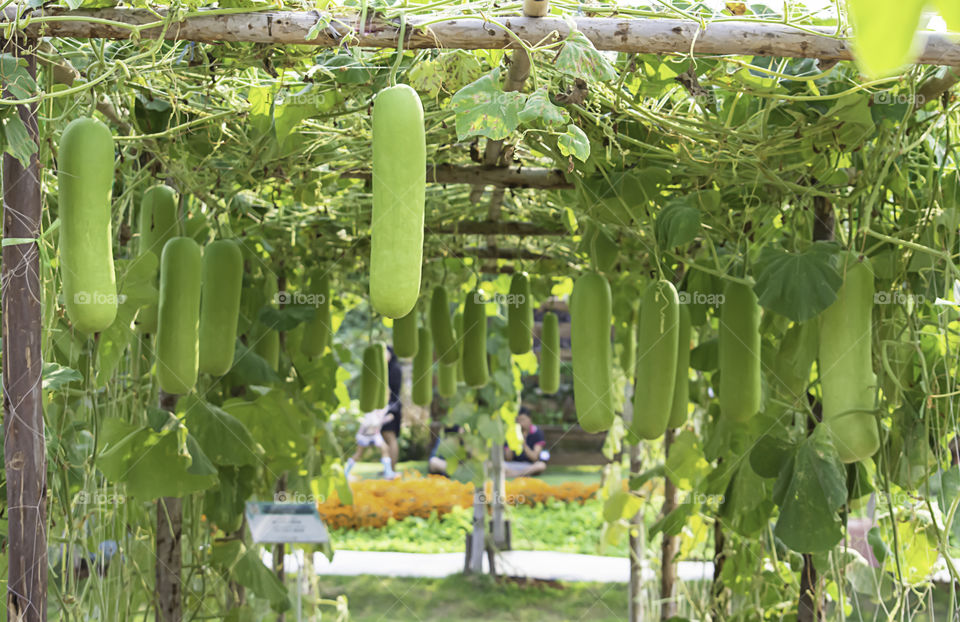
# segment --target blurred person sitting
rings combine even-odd
[[[428,461],[428,474],[435,474],[449,477],[447,470],[447,459],[439,455],[440,446],[446,438],[453,436],[459,436],[462,432],[462,427],[459,425],[446,426],[436,440],[431,451]],[[463,446],[463,440],[458,438],[459,444]]]
[[[528,409],[522,407],[517,417],[517,423],[520,427],[523,440],[523,444],[519,453],[514,453],[505,443],[504,450],[505,463],[504,468],[506,477],[512,478],[539,475],[545,471],[549,453],[546,449],[546,443],[544,433],[532,421]]]

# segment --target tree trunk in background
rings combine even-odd
[[[155,591],[157,602],[157,622],[180,622],[182,618],[182,589],[181,580],[182,558],[181,544],[182,528],[182,501],[176,497],[163,497],[156,502],[157,515],[155,585]],[[163,410],[174,412],[178,396],[159,391],[159,407]]]
[[[812,556],[804,553],[800,581],[800,595],[798,605],[798,622],[817,622],[824,619],[824,604],[822,597],[821,583]],[[835,236],[835,215],[831,205],[827,198],[818,195],[814,199],[813,241],[832,241]],[[814,420],[808,420],[808,435],[816,429]],[[819,404],[814,404],[815,413],[820,412]]]
[[[726,603],[723,599],[725,589],[722,579],[722,573],[725,560],[725,538],[721,521],[720,522],[719,516],[715,518],[714,531],[714,547],[712,592],[711,607],[711,619],[715,622],[719,622],[725,618],[726,612]],[[717,469],[722,463],[722,457],[717,460]]]
[[[285,544],[275,544],[272,553],[273,568],[281,584],[285,584],[285,570],[284,566],[285,548]],[[276,493],[275,498],[281,498],[281,493],[285,492],[287,476],[285,472],[277,480],[275,491]],[[284,614],[280,613],[277,617],[277,622],[283,622],[285,618]]]
[[[661,585],[661,619],[666,620],[676,615],[677,605],[674,596],[677,574],[676,557],[679,550],[679,536],[669,536],[664,532],[662,542]],[[664,493],[665,497],[662,512],[663,517],[668,516],[677,506],[677,488],[668,475],[664,476]],[[673,441],[675,430],[667,429],[664,436],[664,449],[665,459],[669,458],[670,448]]]
[[[2,247],[2,311],[4,442],[8,521],[8,558],[7,619],[13,621],[38,622],[47,620],[47,599],[46,460],[41,386],[42,368],[41,339],[40,262],[36,242],[16,242]],[[21,238],[32,240],[39,236],[42,206],[37,154],[32,155],[25,169],[17,159],[6,153],[3,157],[3,239]],[[17,106],[17,112],[33,142],[37,144],[38,130],[35,105]],[[5,52],[22,56],[19,48],[25,41],[7,40]],[[36,76],[36,57],[26,54],[27,69],[31,76]]]

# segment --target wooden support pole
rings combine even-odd
[[[643,611],[640,605],[640,599],[643,587],[642,570],[643,559],[645,550],[645,539],[643,517],[643,512],[639,511],[629,519],[630,527],[628,546],[629,562],[629,577],[628,592],[629,596],[628,613],[628,622],[643,622]],[[629,474],[631,478],[640,475],[642,467],[640,443],[632,443],[628,445],[629,461]],[[632,399],[633,393],[633,386],[631,382],[626,382],[623,416],[625,426],[629,428],[633,415]]]
[[[469,166],[442,164],[438,165],[428,165],[426,177],[428,183],[445,184],[474,184],[513,188],[550,189],[572,189],[574,186],[572,182],[567,181],[562,171],[555,169],[541,168]],[[367,170],[347,170],[340,173],[341,178],[371,180],[371,172]]]
[[[3,157],[3,238],[14,242],[2,248],[2,359],[4,447],[8,521],[7,557],[8,561],[7,620],[27,622],[44,622],[47,618],[47,542],[46,459],[41,385],[42,363],[41,344],[40,257],[36,240],[40,233],[42,202],[37,153],[32,155],[26,168],[8,152]],[[20,105],[16,109],[31,141],[38,143],[37,105]],[[36,77],[36,58],[31,54],[22,54],[23,40],[12,39],[7,41],[5,52],[25,58],[30,75]],[[5,97],[14,97],[5,90]]]
[[[139,37],[204,42],[250,42],[277,45],[290,44],[337,48],[344,46],[397,48],[399,20],[373,17],[361,30],[357,14],[323,15],[315,11],[270,11],[190,17],[162,30],[156,13],[147,10],[118,8],[78,10],[54,7],[23,11],[20,6],[10,6],[0,14],[0,21],[16,26],[28,36],[129,39],[133,31],[119,24],[136,25],[157,24],[156,28],[141,30]],[[721,55],[813,58],[828,61],[853,60],[852,50],[845,40],[834,37],[835,28],[806,26],[802,29],[783,24],[726,21],[708,24],[704,30],[696,21],[670,19],[609,17],[572,17],[572,22],[598,49],[642,54]],[[452,15],[449,19],[422,27],[437,15],[420,15],[407,17],[404,49],[516,49],[516,40],[508,31],[528,42],[553,42],[567,38],[571,28],[563,18],[500,16],[482,20]],[[960,46],[945,35],[934,33],[918,34],[920,53],[916,63],[960,67]],[[329,22],[311,40],[306,38],[321,18]],[[59,18],[70,16],[71,20],[45,21],[36,18]],[[85,16],[98,21],[82,21]]]
[[[504,451],[502,446],[495,444],[491,449],[492,499],[487,500],[491,503],[492,515],[491,519],[492,525],[492,545],[499,550],[506,547],[507,541],[505,522],[505,500],[506,494],[504,460]]]
[[[661,620],[668,620],[677,614],[677,604],[674,591],[677,579],[677,562],[676,557],[679,551],[679,536],[671,536],[664,532],[662,539],[661,576]],[[661,516],[666,517],[677,507],[678,493],[676,486],[667,474],[664,478],[664,501]],[[664,450],[665,460],[668,459],[675,432],[673,429],[667,429],[664,435]]]
[[[157,611],[156,616],[157,622],[180,622],[182,618],[182,586],[181,581],[182,559],[181,539],[182,533],[182,500],[176,497],[163,497],[156,502],[157,515],[155,589]],[[159,395],[159,408],[172,413],[175,409],[178,396],[161,391]]]

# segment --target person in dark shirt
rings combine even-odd
[[[463,430],[461,426],[456,425],[446,426],[436,440],[431,451],[428,461],[428,473],[433,474],[449,476],[447,472],[447,459],[439,455],[440,446],[445,438],[450,438],[459,437]],[[458,442],[463,446],[463,441],[461,437]]]
[[[544,433],[532,421],[529,412],[526,408],[521,408],[520,413],[517,417],[517,422],[520,426],[524,442],[520,453],[515,453],[506,445],[504,445],[504,456],[506,461],[504,466],[506,477],[515,477],[539,475],[546,470],[546,461],[549,457],[549,453],[545,450],[546,444]]]
[[[402,381],[402,372],[399,361],[394,352],[392,347],[388,346],[389,357],[388,362],[388,382],[390,395],[387,410],[387,417],[381,429],[381,435],[387,447],[387,454],[391,461],[394,469],[398,468],[399,450],[398,439],[401,427],[401,407],[400,396]]]

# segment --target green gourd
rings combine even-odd
[[[385,348],[380,344],[370,344],[364,350],[362,360],[359,407],[362,412],[369,412],[386,406],[386,400],[384,400],[384,393],[387,389],[385,354]]]
[[[164,245],[171,238],[179,234],[179,226],[177,214],[177,199],[175,191],[167,185],[154,185],[146,190],[142,198],[139,219],[139,255],[143,256],[147,253],[152,253],[157,257],[158,263]],[[150,304],[140,309],[136,321],[137,332],[155,334],[157,326],[157,304]]]
[[[623,341],[620,359],[621,368],[628,378],[633,378],[635,372],[637,337],[637,332],[639,321],[639,306],[634,303],[631,307],[625,330],[626,334]]]
[[[681,304],[679,308],[679,322],[676,379],[670,417],[668,427],[674,429],[682,426],[686,423],[689,413],[690,385],[689,378],[691,330],[691,318],[688,304]]]
[[[438,394],[442,397],[449,398],[456,394],[457,388],[457,363],[448,365],[440,363],[438,370]]]
[[[371,234],[370,289],[371,301],[375,310],[390,318],[402,318],[413,309],[419,296],[422,258],[426,167],[426,152],[422,105],[416,91],[406,85],[398,85],[381,90],[374,99],[372,129],[373,140],[372,185],[373,201]]]
[[[467,385],[476,388],[485,386],[489,380],[489,371],[486,344],[487,322],[485,304],[485,294],[481,289],[476,289],[467,296],[464,303],[463,322],[463,365],[464,379]]]
[[[314,317],[305,323],[303,337],[301,343],[301,352],[310,358],[322,355],[330,343],[332,330],[330,288],[327,270],[318,267],[310,276],[308,291],[314,304],[315,312]]]
[[[275,372],[279,370],[279,355],[280,349],[279,332],[265,325],[258,319],[255,323],[251,335],[254,342],[253,348],[254,352],[263,358]],[[267,304],[274,305],[278,292],[276,277],[268,272],[265,279],[263,290]]]
[[[529,280],[525,273],[517,273],[512,276],[507,306],[508,328],[508,340],[510,349],[513,354],[520,355],[530,352],[533,342],[533,305]]]
[[[872,368],[872,309],[874,294],[874,276],[868,260],[860,261],[854,253],[845,253],[843,270],[845,277],[836,299],[820,316],[818,366],[821,384],[823,424],[827,426],[842,461],[848,463],[864,460],[876,453],[880,442],[875,412],[876,378]]]
[[[460,383],[465,382],[463,368],[463,339],[464,335],[463,326],[463,314],[459,312],[454,315],[454,328],[455,330],[458,358],[456,365],[456,374],[457,382]]]
[[[204,249],[202,263],[202,289],[199,331],[200,348],[199,357],[199,371],[220,377],[227,372],[233,363],[240,306],[243,272],[242,254],[238,246],[232,240],[220,240],[211,243]]]
[[[546,312],[543,317],[541,331],[540,364],[538,376],[540,390],[545,394],[554,394],[559,390],[560,366],[560,345],[558,316],[552,312]]]
[[[67,314],[73,326],[80,332],[91,333],[106,330],[116,318],[118,303],[112,244],[111,195],[114,178],[114,152],[113,137],[106,125],[92,118],[78,118],[66,126],[61,139],[58,161],[59,215],[61,226],[59,239],[60,271]]]
[[[166,393],[179,395],[189,393],[197,381],[199,358],[199,334],[202,263],[200,247],[191,238],[175,237],[166,242],[161,257],[159,305],[156,350],[157,361],[156,366],[159,386]]]
[[[571,297],[570,309],[571,317],[571,339],[574,397],[578,420],[582,428],[590,434],[607,430],[613,425],[614,417],[610,331],[612,308],[611,292],[607,280],[598,273],[587,273],[576,280]]]
[[[761,409],[761,347],[760,324],[761,314],[756,295],[750,285],[731,281],[724,289],[719,322],[719,401],[722,416],[737,422],[747,421]]]
[[[418,334],[418,351],[413,360],[412,399],[415,405],[425,407],[429,406],[432,400],[433,388],[433,348],[431,332],[427,327],[420,327]]]
[[[658,438],[664,434],[670,421],[677,381],[680,306],[678,294],[672,283],[664,279],[650,283],[644,294],[640,307],[638,334],[636,368],[631,429],[639,438],[651,440]]]
[[[415,309],[402,317],[398,318],[393,321],[393,353],[403,359],[410,359],[417,355],[418,340],[417,331],[417,310]]]
[[[443,364],[454,364],[458,358],[455,333],[452,326],[448,299],[446,290],[441,286],[436,286],[433,291],[430,308],[430,324],[432,337],[438,359]]]

